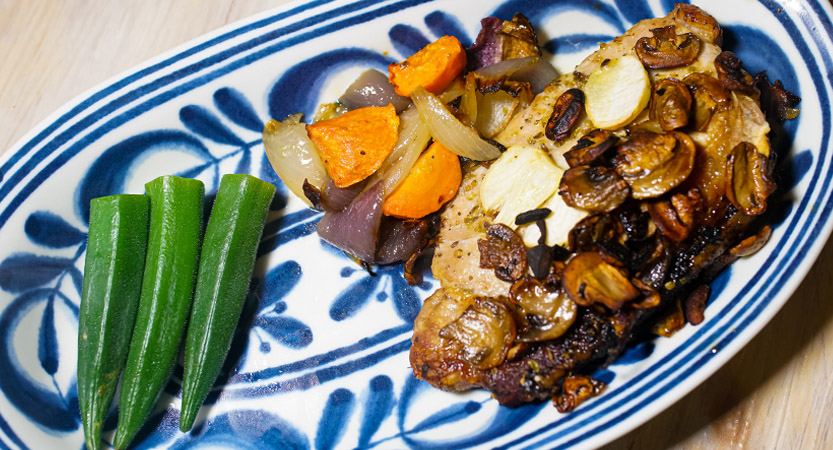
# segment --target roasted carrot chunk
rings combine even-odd
[[[383,213],[389,216],[407,219],[415,219],[423,217],[438,210],[443,205],[454,197],[461,183],[462,175],[458,156],[435,141],[431,146],[420,155],[414,166],[402,182],[386,199],[383,205]]]
[[[416,87],[421,86],[431,93],[438,94],[460,74],[466,65],[466,57],[464,49],[458,40],[451,36],[443,36],[436,41],[427,45],[416,53],[407,58],[404,62],[394,63],[388,66],[389,79],[397,94],[408,97]]]
[[[375,172],[391,152],[398,140],[399,119],[393,106],[389,105],[385,107],[367,107],[353,110],[332,119],[307,126],[307,132],[317,149],[328,173],[337,187],[343,188],[359,182]]]

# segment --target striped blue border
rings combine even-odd
[[[799,252],[784,259],[789,267],[777,273],[773,271],[763,283],[759,283],[767,270],[761,270],[744,286],[745,294],[732,299],[717,316],[735,313],[729,320],[707,322],[678,349],[693,357],[713,346],[711,338],[725,335],[718,345],[722,347],[732,342],[738,334],[754,322],[754,317],[768,307],[778,292],[775,287],[791,277],[819,236],[831,211],[829,167],[820,192],[827,192],[823,210],[809,215],[804,225],[798,231],[804,240],[795,242],[791,248],[801,245]],[[158,105],[271,54],[309,39],[363,22],[370,18],[391,14],[432,0],[411,0],[400,2],[308,32],[301,36],[267,47],[230,64],[159,95],[101,125],[61,154],[30,182],[0,217],[1,228],[10,215],[48,176],[86,147],[110,130]],[[140,87],[114,100],[59,135],[28,162],[49,156],[75,135],[116,109],[136,99],[156,91],[188,75],[224,61],[240,53],[317,23],[311,18],[284,28],[267,33]],[[98,101],[126,86],[176,62],[235,37],[332,1],[320,0],[306,4],[239,28],[205,42],[123,79],[94,94],[71,109],[12,154],[0,169],[4,173],[56,130],[61,123],[80,114]],[[568,424],[613,400],[640,384],[648,384],[654,380],[666,380],[663,385],[654,385],[654,390],[671,386],[687,378],[714,357],[714,353],[707,352],[686,368],[688,361],[680,363],[654,376],[651,380],[629,383],[568,416],[508,444],[513,445],[526,442],[563,424]],[[829,104],[822,76],[796,26],[784,13],[777,13],[778,4],[770,0],[758,0],[769,9],[796,40],[801,55],[807,59],[808,69],[822,99],[822,106]],[[616,425],[618,421],[651,404],[653,400],[649,396],[619,415],[564,444],[568,446],[575,445]],[[829,152],[830,118],[829,110],[823,109],[823,135],[820,156],[812,179],[818,179]],[[601,421],[602,417],[645,393],[637,391],[576,424],[572,429]],[[817,2],[809,5],[820,20],[826,34],[831,37],[833,28],[823,8]],[[385,0],[367,0],[353,3],[326,18],[337,17]],[[760,293],[762,297],[752,300],[753,311],[733,311],[742,300]],[[829,54],[817,36],[813,36],[828,70],[833,68]],[[673,359],[686,359],[675,353],[649,367],[648,372],[653,372]],[[23,445],[0,415],[0,427],[16,444]],[[18,183],[22,177],[7,180],[0,185],[0,197]],[[804,217],[796,213],[787,228],[785,236],[790,236]],[[804,196],[797,211],[805,211],[810,197]],[[770,254],[765,267],[774,267],[775,256]],[[802,16],[805,25],[810,29],[810,17]],[[535,445],[553,441],[559,437],[555,435]],[[25,165],[14,172],[16,176],[29,166]],[[745,315],[740,324],[733,321]],[[674,378],[667,378],[681,370]]]

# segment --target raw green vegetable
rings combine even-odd
[[[202,181],[171,176],[163,176],[145,184],[146,192],[150,199],[150,218],[148,246],[138,312],[123,379],[119,402],[119,420],[114,442],[115,449],[123,449],[128,445],[147,418],[169,378],[180,350],[180,346],[190,308],[200,245],[204,188]]]
[[[147,196],[122,194],[92,199],[90,203],[90,221],[79,317],[78,361],[77,374],[78,396],[87,449],[96,450],[100,447],[102,423],[113,398],[120,375],[125,365],[140,295],[148,233],[148,217],[149,201]]]
[[[243,306],[254,267],[257,249],[263,229],[268,208],[275,191],[275,186],[249,175],[234,175],[223,176],[206,230],[199,267],[193,305],[186,341],[182,407],[180,418],[180,430],[187,431],[191,428],[200,407],[211,388],[227,355]]]

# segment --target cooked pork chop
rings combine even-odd
[[[488,388],[502,404],[511,405],[572,394],[567,410],[576,404],[572,380],[614,359],[632,337],[639,326],[671,303],[679,304],[744,251],[732,251],[748,234],[753,218],[761,213],[774,186],[769,184],[769,125],[759,106],[758,92],[743,69],[735,70],[735,56],[721,50],[722,32],[713,18],[693,5],[679,5],[665,17],[641,21],[621,36],[603,45],[576,67],[575,71],[553,81],[527,108],[516,115],[495,139],[504,146],[526,146],[544,149],[561,169],[570,169],[564,154],[596,127],[585,113],[581,115],[563,140],[548,139],[545,128],[559,97],[570,89],[582,89],[590,75],[611,60],[635,53],[640,39],[660,36],[657,30],[670,29],[677,35],[693,34],[701,42],[694,60],[680,67],[647,69],[655,92],[658,81],[669,78],[686,84],[694,94],[692,123],[675,131],[659,130],[647,107],[630,123],[612,131],[622,142],[635,141],[643,129],[654,135],[686,134],[696,149],[693,168],[683,183],[661,196],[645,200],[630,200],[611,211],[591,214],[570,232],[570,258],[553,264],[550,275],[540,282],[553,287],[565,299],[568,293],[579,305],[571,326],[560,337],[538,341],[520,338],[526,329],[537,325],[517,299],[517,285],[532,277],[528,275],[519,280],[500,279],[494,269],[482,267],[478,241],[485,240],[494,215],[482,208],[479,188],[488,166],[472,164],[458,193],[443,213],[431,270],[443,286],[426,301],[415,323],[411,359],[414,375],[442,389],[457,391],[478,387]],[[591,252],[602,257],[586,270],[603,270],[593,277],[616,276],[631,280],[619,301],[593,302],[583,283],[571,291],[564,266]],[[737,199],[743,189],[757,189],[738,185],[728,167],[739,170],[756,165],[763,193],[746,202]],[[751,247],[748,239],[742,246]]]

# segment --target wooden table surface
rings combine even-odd
[[[833,449],[833,310],[833,244],[831,240],[796,293],[765,329],[724,367],[685,398],[639,428],[604,448],[608,449],[659,449],[664,448]],[[171,48],[217,28],[280,4],[282,0],[124,0],[0,0],[0,153],[6,150],[56,109],[93,86]]]

